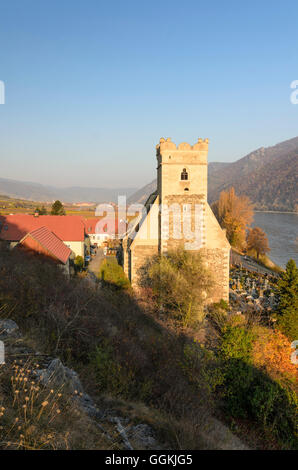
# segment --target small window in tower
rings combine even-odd
[[[182,172],[181,173],[181,180],[188,180],[188,174],[185,168],[184,168]]]

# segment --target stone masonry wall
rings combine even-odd
[[[140,268],[146,265],[147,261],[154,256],[158,254],[158,245],[134,245],[131,250],[131,261],[132,259],[131,267],[131,271],[132,285],[135,286],[137,285],[140,279]]]
[[[208,266],[214,277],[215,287],[213,295],[208,299],[208,303],[218,302],[222,299],[228,302],[229,300],[229,249],[202,249],[203,256],[205,256]]]
[[[176,205],[180,208],[179,214],[181,218],[181,223],[180,227],[182,239],[177,239],[174,235],[174,216],[171,210],[168,212],[163,209],[163,213],[161,219],[161,232],[160,249],[162,253],[172,249],[176,249],[181,246],[188,250],[187,244],[191,243],[193,246],[193,251],[204,247],[206,243],[205,209],[205,205],[204,196],[199,194],[184,194],[182,195],[169,195],[164,198],[164,203],[170,209],[171,206]],[[189,209],[188,216],[190,230],[196,235],[193,238],[189,239],[185,237],[185,226],[183,219],[186,214],[183,209],[183,205],[188,205]],[[195,224],[195,216],[196,206],[199,210],[197,223],[197,227]]]

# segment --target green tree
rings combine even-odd
[[[45,206],[43,205],[42,204],[40,211],[40,215],[47,215],[47,210]]]
[[[45,206],[43,205],[42,204],[41,208],[37,207],[34,212],[34,213],[38,213],[40,215],[47,215],[47,210]]]
[[[65,215],[65,210],[63,204],[58,200],[56,200],[53,204],[51,210],[51,215]]]
[[[279,302],[277,314],[277,326],[282,332],[292,340],[298,339],[298,270],[294,260],[290,259],[286,266],[286,271],[282,274],[278,284],[278,288]]]

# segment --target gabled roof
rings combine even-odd
[[[83,221],[80,216],[60,216],[42,215],[38,216],[21,214],[12,214],[14,215],[0,216],[0,239],[11,241],[19,241],[28,233],[38,228],[45,226],[59,238],[64,241],[84,241],[85,229]]]
[[[34,230],[27,234],[20,240],[20,244],[35,251],[48,255],[57,259],[64,264],[66,264],[71,253],[71,251],[54,233],[50,231],[47,227],[44,226]]]

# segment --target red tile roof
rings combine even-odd
[[[20,242],[20,244],[35,251],[48,255],[59,260],[64,264],[66,264],[71,253],[71,251],[54,233],[50,231],[47,227],[43,226],[28,233]]]
[[[45,226],[59,238],[64,241],[84,241],[85,231],[83,220],[80,216],[57,216],[43,215],[39,216],[20,214],[12,214],[14,215],[0,216],[0,238],[9,241],[19,241],[28,233],[38,228]]]
[[[113,217],[109,218],[105,216],[106,217],[88,218],[83,219],[84,224],[85,228],[87,234],[105,234],[109,235],[118,233],[118,219]],[[119,233],[125,233],[127,228],[126,222],[120,219],[119,224]],[[105,222],[99,223],[103,218]]]

